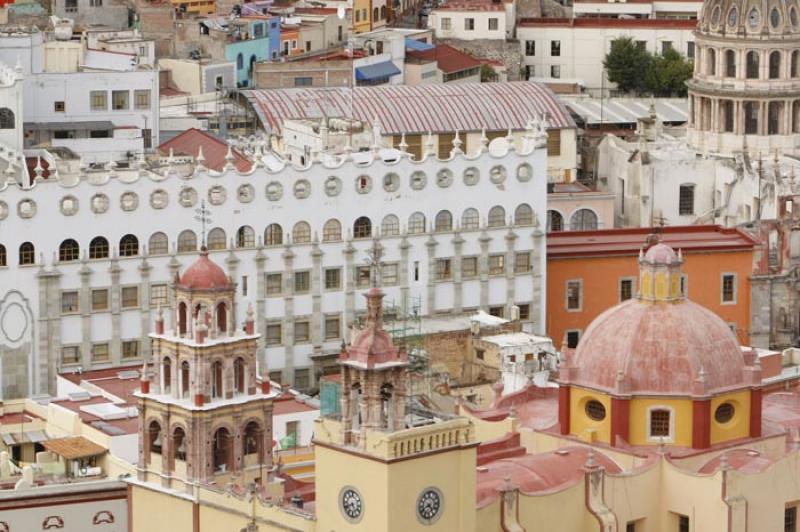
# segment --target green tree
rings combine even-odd
[[[674,49],[670,48],[664,54],[654,56],[644,76],[646,90],[655,96],[662,97],[678,96],[683,98],[687,93],[686,81],[692,77],[693,69],[693,63],[687,59]]]
[[[499,76],[495,70],[491,65],[485,63],[481,65],[480,72],[480,82],[493,82],[498,81]]]
[[[625,92],[639,92],[645,89],[644,75],[650,68],[653,58],[649,52],[630,38],[624,37],[612,41],[610,50],[604,59],[603,65],[608,74],[608,80],[616,84],[619,89]]]

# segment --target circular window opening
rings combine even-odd
[[[715,420],[719,423],[727,423],[733,418],[735,410],[733,405],[730,403],[724,403],[717,407],[715,414]]]
[[[781,16],[777,8],[773,8],[770,13],[770,21],[771,25],[773,28],[777,28],[779,26],[780,22]]]
[[[605,418],[606,414],[606,410],[603,404],[596,400],[591,400],[586,403],[585,410],[587,416],[591,419],[597,421],[601,421]]]

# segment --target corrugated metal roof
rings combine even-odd
[[[290,119],[333,117],[352,117],[370,124],[377,118],[384,134],[420,134],[429,132],[478,131],[484,128],[489,131],[524,129],[529,119],[546,114],[551,128],[574,128],[575,125],[566,108],[550,89],[542,83],[520,82],[438,84],[414,86],[396,85],[369,87],[354,87],[268,89],[243,91],[256,112],[263,126],[268,132],[280,134],[283,121]]]
[[[688,100],[684,98],[659,98],[655,99],[619,98],[571,98],[566,95],[563,99],[565,105],[584,120],[588,125],[611,124],[635,124],[638,119],[649,116],[650,105],[654,103],[658,119],[664,122],[682,123],[688,121]]]

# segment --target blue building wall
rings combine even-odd
[[[279,50],[280,42],[280,17],[275,16],[268,19],[258,19],[251,21],[248,26],[248,39],[232,42],[226,45],[225,52],[226,59],[236,64],[236,74],[238,87],[253,87],[253,71],[252,66],[255,62],[267,60],[273,56],[272,52]]]

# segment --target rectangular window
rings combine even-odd
[[[303,271],[299,272],[294,272],[294,293],[307,293],[310,289],[310,271]]]
[[[53,132],[53,137],[56,139],[72,139],[76,138],[75,130],[58,130]]]
[[[255,24],[253,27],[253,34],[254,38],[258,38],[263,37],[264,33],[264,25],[262,24]]]
[[[628,522],[627,524],[626,522],[626,527],[625,532],[636,532],[636,523],[634,522]]]
[[[151,91],[148,89],[144,89],[140,90],[134,90],[135,105],[135,109],[140,110],[146,110],[150,108],[151,95]]]
[[[436,259],[436,280],[442,281],[443,280],[450,280],[452,277],[452,263],[451,259],[447,258],[441,259]]]
[[[393,263],[394,264],[386,264],[382,265],[381,281],[384,286],[390,286],[398,284],[398,265]]]
[[[109,343],[93,344],[91,350],[91,358],[92,362],[106,362],[110,360],[109,349]]]
[[[310,388],[310,370],[307,368],[300,369],[296,369],[294,378],[295,380],[294,387],[299,390],[304,390]],[[299,430],[295,427],[295,444],[299,435]]]
[[[139,340],[126,340],[122,342],[122,358],[124,359],[137,358],[139,355]]]
[[[77,291],[66,291],[61,293],[61,309],[62,313],[77,313],[79,310],[79,296]]]
[[[466,31],[470,31],[474,30],[475,26],[475,22],[474,18],[465,18],[465,23],[464,28]]]
[[[310,323],[306,319],[301,321],[295,321],[294,326],[294,335],[295,343],[304,343],[310,341]]]
[[[646,50],[646,47],[647,41],[642,40],[638,40],[635,42],[638,49],[639,48],[641,50]]]
[[[63,346],[61,352],[62,364],[75,364],[80,362],[80,351],[79,346]]]
[[[478,273],[478,261],[477,257],[463,257],[462,260],[462,278],[470,278],[477,277]]]
[[[282,294],[282,273],[267,273],[266,276],[266,294],[269,296],[277,296]]]
[[[554,79],[559,79],[560,77],[560,65],[551,65],[550,70],[550,77]]]
[[[494,255],[489,255],[489,275],[500,275],[505,273],[505,255],[501,254]]]
[[[290,421],[286,423],[285,428],[286,437],[288,441],[291,446],[297,446],[299,439],[299,421]],[[296,388],[301,388],[296,385],[295,384]]]
[[[327,340],[340,338],[341,334],[340,318],[337,314],[337,316],[327,316],[325,319],[325,339]]]
[[[735,274],[723,274],[721,281],[722,303],[736,303],[736,278]]]
[[[680,517],[679,515],[679,527],[678,532],[690,532],[690,521],[688,516],[681,515]]]
[[[671,411],[664,409],[654,409],[650,411],[650,438],[666,437],[670,437],[670,421]]]
[[[531,257],[530,252],[520,252],[515,254],[515,262],[514,269],[515,273],[526,273],[531,271]]]
[[[547,152],[548,156],[559,156],[561,153],[561,130],[556,129],[552,129],[547,131]]]
[[[528,56],[535,56],[536,42],[533,40],[526,40],[525,43],[525,55]]]
[[[153,307],[163,306],[167,306],[169,301],[168,296],[168,286],[165,284],[152,284],[150,287],[150,305]]]
[[[672,41],[662,41],[661,46],[661,55],[665,55],[668,51],[672,49],[673,45]]]
[[[135,286],[130,287],[122,287],[122,308],[133,308],[139,306],[139,289]]]
[[[311,50],[311,41],[306,41],[305,44],[305,50],[306,52],[310,52]]]
[[[371,276],[371,270],[370,266],[358,266],[355,270],[355,280],[357,288],[366,288],[370,286]]]
[[[488,18],[488,30],[490,31],[494,31],[498,30],[499,26],[498,18]]]
[[[107,110],[108,105],[107,100],[107,91],[90,91],[90,106],[92,111],[103,111]]]
[[[580,331],[574,330],[566,331],[567,343],[567,347],[573,349],[577,348],[579,342],[580,336]]]
[[[481,349],[476,349],[475,354],[476,352],[476,359],[480,360],[484,360],[485,358],[485,351]]]
[[[107,310],[109,307],[108,289],[96,289],[92,291],[92,304],[91,306],[93,311],[98,311]]]
[[[112,93],[112,110],[129,110],[129,91],[125,90],[113,90]]]
[[[93,7],[102,7],[102,0],[90,0],[90,6]]]
[[[504,317],[504,306],[490,306],[488,310],[488,312],[491,316],[500,317],[500,318]]]
[[[270,381],[282,384],[283,382],[282,370],[277,370],[275,371],[270,371],[269,373],[269,377]]]
[[[784,532],[797,532],[797,506],[790,506],[785,508],[784,517]]]
[[[65,102],[63,101],[57,101],[55,102],[54,103],[54,111],[57,112],[65,112]]]
[[[341,268],[326,268],[325,271],[325,290],[334,290],[341,289]]]
[[[451,30],[452,28],[452,19],[448,17],[443,17],[442,19],[441,17],[441,22],[440,29],[443,30]]]
[[[278,323],[273,323],[271,324],[267,324],[266,329],[266,345],[280,345],[282,341],[282,324]]]
[[[242,296],[246,297],[247,296],[248,288],[248,278],[245,274],[242,278],[241,282]]]
[[[313,84],[313,78],[309,76],[305,76],[307,77],[295,77],[294,80],[294,86],[312,86]]]
[[[694,59],[695,53],[695,43],[693,42],[688,42],[687,45],[687,58],[690,59]]]
[[[77,4],[77,0],[65,0],[65,11],[69,13],[72,13],[77,12],[78,8]]]
[[[519,318],[522,322],[530,319],[530,304],[526,303],[524,304],[517,304],[519,311]]]
[[[90,138],[111,138],[113,133],[109,130],[90,130],[89,135]]]
[[[566,310],[579,311],[582,307],[582,281],[578,280],[569,280],[566,285]]]
[[[694,215],[694,185],[681,185],[679,189],[679,215]]]
[[[558,40],[552,40],[550,44],[551,44],[550,51],[550,55],[553,57],[560,57],[561,53],[561,48],[560,41]]]
[[[619,298],[620,302],[628,300],[633,297],[633,279],[621,279],[619,286]]]

